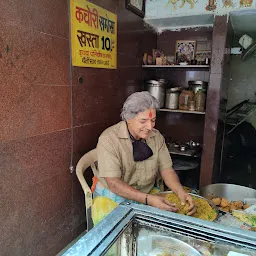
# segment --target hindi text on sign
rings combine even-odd
[[[93,22],[95,28],[98,28],[98,12],[95,8],[91,11],[87,4],[87,10],[80,7],[76,6],[76,15],[75,13],[76,18],[79,22],[80,24],[83,21],[91,27]]]
[[[114,28],[115,26],[115,22],[114,22],[107,18],[109,17],[106,17],[106,18],[101,16],[100,15],[99,20],[101,31],[105,31],[106,28],[106,31],[112,33],[110,34],[114,34],[115,32]]]
[[[76,31],[81,34],[79,35],[78,33],[77,36],[78,40],[81,46],[81,47],[86,46],[87,46],[87,43],[89,47],[98,48],[99,48],[99,36],[91,33],[86,32],[79,30]]]

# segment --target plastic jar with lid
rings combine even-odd
[[[201,89],[200,90],[199,89],[195,95],[195,110],[200,112],[204,112],[205,110],[205,106],[206,96],[205,92]]]

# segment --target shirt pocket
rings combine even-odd
[[[158,160],[156,156],[154,155],[152,156],[146,160],[145,161],[145,169],[148,170],[153,170],[158,169]]]
[[[151,158],[151,156],[149,159],[145,160],[143,173],[141,173],[142,175],[141,184],[139,185],[148,185],[154,183],[157,177],[158,169],[157,160],[155,158]]]

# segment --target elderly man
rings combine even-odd
[[[165,210],[175,212],[178,210],[175,206],[163,197],[156,195],[150,193],[154,186],[158,174],[160,174],[168,188],[175,192],[181,200],[182,203],[189,202],[189,215],[192,215],[195,211],[194,203],[190,195],[187,194],[180,183],[178,177],[172,167],[172,161],[165,143],[164,137],[154,128],[156,120],[156,111],[159,105],[157,100],[148,93],[144,91],[135,93],[129,96],[125,102],[121,113],[122,121],[104,131],[99,138],[97,147],[98,161],[98,168],[99,172],[96,175],[99,181],[97,182],[94,196],[104,196],[118,203],[129,200],[159,208]]]

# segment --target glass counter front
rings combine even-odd
[[[125,203],[120,205],[87,234],[81,238],[69,249],[62,255],[67,256],[90,255],[97,256],[101,255],[114,256],[195,256],[199,255],[208,256],[238,256],[243,255],[256,256],[256,232],[233,228],[228,227],[223,225],[161,210],[148,206],[135,204]]]

